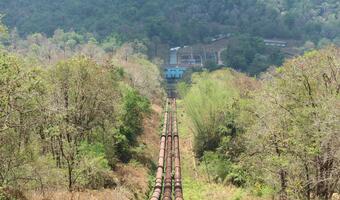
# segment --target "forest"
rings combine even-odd
[[[163,74],[165,61],[155,53],[163,46],[170,47],[209,43],[218,35],[227,36],[228,44],[221,53],[222,65],[207,62],[200,68],[188,69],[181,80],[176,81],[178,129],[182,168],[182,178],[184,199],[201,200],[340,200],[340,46],[340,2],[336,0],[193,0],[153,1],[137,0],[62,0],[58,1],[44,0],[0,0],[0,200],[102,199],[150,199],[155,181],[160,133],[167,123],[162,117],[167,111],[165,103],[167,83]],[[265,45],[264,38],[293,42],[300,53],[287,56],[280,47]]]
[[[141,52],[142,44],[128,43],[121,45],[115,54],[105,51],[103,46],[99,45],[93,37],[80,35],[73,32],[56,31],[52,38],[48,38],[40,34],[33,34],[24,39],[10,37],[2,25],[2,45],[0,51],[0,159],[0,199],[33,199],[46,198],[45,193],[52,189],[60,189],[72,191],[77,191],[85,189],[116,188],[123,184],[123,174],[136,173],[125,171],[124,164],[143,163],[136,167],[142,172],[152,168],[145,145],[140,139],[144,128],[144,121],[152,115],[151,103],[159,101],[163,95],[160,80],[160,72],[156,65],[146,60]],[[126,196],[133,196],[140,199],[148,192],[148,176],[141,175],[144,180],[136,183],[130,183],[132,187],[128,189],[125,184]],[[24,195],[21,191],[35,191],[42,191],[43,197],[33,193]],[[121,191],[111,195],[124,195]],[[121,170],[120,174],[116,172]]]
[[[197,159],[200,160],[200,173],[207,174],[212,181],[226,185],[230,184],[251,189],[257,196],[264,198],[269,194],[275,194],[277,199],[331,199],[334,193],[339,193],[340,140],[339,135],[339,76],[340,52],[339,48],[331,47],[318,51],[311,51],[300,57],[287,61],[283,66],[264,74],[257,80],[246,76],[230,69],[219,70],[211,73],[204,72],[193,74],[191,86],[183,82],[177,86],[183,99],[189,122],[193,130],[193,150]]]
[[[0,5],[0,13],[5,24],[21,38],[36,33],[40,33],[52,38],[58,28],[67,32],[76,32],[82,35],[90,34],[98,41],[107,45],[103,48],[115,48],[123,43],[137,40],[147,47],[146,55],[151,59],[160,57],[164,60],[168,56],[166,52],[159,50],[163,47],[169,49],[176,46],[183,46],[201,43],[208,43],[217,35],[224,35],[229,36],[232,44],[226,47],[229,52],[224,56],[225,66],[233,68],[251,75],[257,75],[271,66],[281,65],[285,57],[284,53],[277,49],[265,49],[258,41],[266,39],[279,39],[292,42],[299,49],[297,55],[306,50],[324,47],[332,43],[340,45],[340,3],[336,0],[305,0],[301,1],[291,0],[215,0],[211,1],[193,0],[186,1],[178,0],[172,1],[156,0],[152,1],[120,0],[79,1],[75,0],[51,1],[41,0],[23,1],[1,0]]]
[[[245,33],[265,38],[277,38],[311,40],[316,43],[321,40],[340,42],[340,2],[336,0],[254,0],[214,0],[210,1],[198,0],[175,0],[171,1],[159,0],[148,1],[144,0],[100,0],[96,1],[86,0],[63,0],[59,1],[45,0],[17,1],[1,0],[0,5],[1,12],[4,16],[4,23],[11,28],[16,27],[21,35],[26,35],[34,33],[44,33],[50,36],[59,28],[69,31],[75,31],[83,33],[91,32],[99,39],[104,39],[115,35],[123,41],[137,39],[153,43],[161,42],[168,43],[172,46],[190,44],[205,41],[217,34]]]

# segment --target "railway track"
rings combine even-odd
[[[173,95],[168,95],[171,96],[167,99],[165,112],[164,115],[164,123],[161,135],[159,156],[157,168],[155,184],[153,189],[153,193],[150,200],[183,200],[183,191],[182,187],[181,166],[180,157],[179,142],[179,138],[177,126],[177,119],[176,98],[173,98]]]

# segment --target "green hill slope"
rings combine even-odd
[[[99,0],[95,1],[85,0],[61,0],[57,1],[47,0],[33,0],[29,1],[17,0],[1,0],[0,5],[0,13],[5,14],[4,22],[10,27],[17,27],[22,35],[37,32],[43,32],[50,35],[58,28],[95,33],[99,38],[103,38],[113,33],[118,33],[123,39],[140,38],[148,38],[154,41],[163,41],[173,45],[193,43],[206,40],[217,34],[224,33],[248,33],[258,36],[270,38],[288,38],[317,40],[324,38],[338,41],[340,36],[340,21],[339,17],[340,9],[339,2],[335,0],[320,1],[316,0],[305,0],[301,1],[293,0],[227,0],[223,1],[217,0],[208,1],[200,0],[175,0],[171,1],[159,0],[148,1],[144,0]]]

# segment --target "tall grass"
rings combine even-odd
[[[221,137],[219,129],[221,128],[224,122],[227,112],[231,107],[234,101],[234,99],[238,97],[238,93],[236,89],[233,85],[233,78],[229,70],[221,70],[210,74],[205,72],[197,74],[193,77],[193,83],[192,87],[185,96],[184,101],[186,111],[191,120],[193,132],[195,136],[194,145],[194,150],[197,156],[201,157],[206,150],[212,150],[216,148]]]

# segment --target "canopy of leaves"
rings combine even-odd
[[[281,65],[283,61],[283,55],[278,48],[265,46],[263,39],[249,36],[247,35],[241,35],[230,38],[227,49],[222,52],[222,59],[227,67],[231,67],[235,69],[249,74],[254,75],[266,70],[270,65]]]
[[[340,154],[339,149],[340,142],[339,133],[339,63],[339,49],[331,48],[320,51],[310,52],[301,57],[288,61],[272,75],[266,83],[264,90],[257,95],[253,110],[255,119],[248,133],[247,147],[250,155],[245,162],[251,162],[253,166],[260,166],[253,171],[255,176],[260,177],[270,185],[277,187],[281,195],[290,197],[294,199],[309,199],[313,195],[317,195],[319,199],[330,199],[334,191],[332,188],[339,187],[339,173]]]
[[[10,0],[1,0],[0,5],[0,10],[6,15],[4,21],[10,28],[17,27],[21,33],[26,35],[32,33],[41,32],[51,35],[56,29],[61,28],[67,30],[71,29],[83,32],[91,32],[100,38],[105,38],[113,32],[119,34],[123,39],[148,38],[158,38],[162,41],[173,45],[194,43],[208,39],[219,33],[246,33],[267,38],[288,38],[318,40],[323,37],[332,40],[340,34],[339,26],[340,21],[339,14],[340,8],[338,0],[330,0],[322,1],[312,0],[227,0],[223,1],[217,0],[208,1],[202,0],[175,0],[171,1],[161,0],[146,1],[134,0],[99,0],[95,1],[87,0],[61,0],[57,1],[47,0],[16,1]]]
[[[143,120],[150,109],[149,100],[143,96],[125,80],[124,75],[119,68],[109,65],[100,65],[92,59],[86,56],[75,56],[69,59],[62,60],[46,68],[31,67],[30,62],[2,50],[0,54],[0,161],[0,186],[32,189],[59,188],[68,187],[71,191],[76,187],[99,189],[108,184],[113,186],[112,170],[119,161],[127,162],[132,156],[134,147],[138,146],[137,138],[143,131]]]

